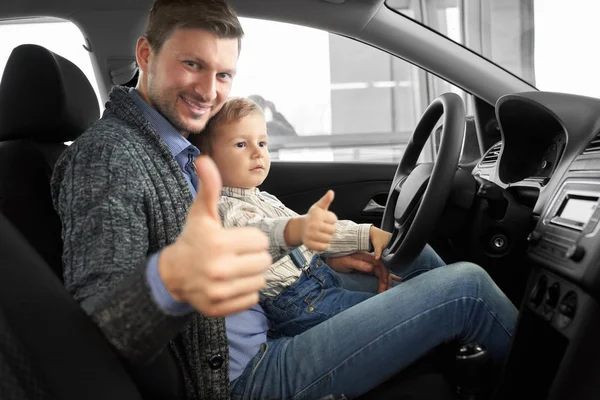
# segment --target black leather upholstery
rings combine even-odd
[[[62,247],[60,219],[53,208],[49,184],[55,162],[67,146],[63,142],[74,140],[100,117],[96,94],[85,76],[74,64],[42,47],[34,45],[24,45],[13,49],[0,84],[0,210],[52,268],[58,278],[62,281]],[[151,364],[134,368],[129,371],[140,388],[145,399],[174,398],[184,398],[181,372],[169,350],[165,349]],[[33,278],[38,282],[46,281],[48,273]],[[64,326],[67,330],[71,322],[64,320]],[[100,348],[107,347],[103,343]]]
[[[97,399],[126,400],[141,399],[136,387],[113,351],[95,325],[85,314],[67,292],[45,263],[7,219],[0,212],[0,339],[3,344],[0,348],[0,371],[11,372],[0,379],[0,398],[12,398],[5,395],[23,392],[26,399],[58,399],[62,400]]]
[[[20,45],[13,50],[7,62],[0,85],[0,141],[20,139],[32,139],[40,142],[57,143],[74,140],[99,117],[99,105],[94,90],[86,77],[78,67],[68,60],[40,46],[34,45]]]
[[[55,162],[65,148],[64,142],[73,140],[99,117],[99,106],[94,90],[81,70],[71,62],[38,45],[23,45],[14,49],[9,58],[0,83],[0,209],[25,237],[62,280],[62,246],[60,221],[52,206],[49,182]]]

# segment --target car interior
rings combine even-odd
[[[328,189],[335,189],[337,200],[330,206],[339,218],[374,224],[394,234],[384,254],[384,262],[412,260],[427,242],[448,262],[469,260],[483,267],[519,310],[518,322],[500,382],[493,389],[486,380],[482,348],[443,346],[362,397],[366,399],[592,399],[600,397],[600,348],[595,340],[600,334],[600,269],[600,234],[600,99],[567,93],[542,91],[502,67],[394,9],[389,0],[229,0],[241,17],[283,22],[318,29],[383,51],[463,90],[464,97],[450,91],[435,97],[419,116],[405,144],[400,162],[273,161],[269,177],[261,187],[301,214]],[[182,377],[168,348],[149,365],[133,368],[122,361],[62,285],[62,226],[51,201],[50,182],[53,166],[63,150],[101,116],[101,104],[87,76],[72,61],[37,44],[24,44],[12,49],[0,81],[0,355],[7,366],[0,377],[1,399],[184,399]],[[10,1],[0,3],[0,23],[48,17],[72,21],[84,35],[102,103],[114,84],[135,85],[135,41],[142,34],[151,0],[50,0]],[[464,391],[468,385],[482,391],[484,398]],[[298,143],[298,137],[283,137],[276,140]],[[16,381],[26,392],[14,392]]]

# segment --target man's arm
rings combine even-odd
[[[99,326],[107,338],[120,353],[132,363],[145,362],[159,352],[180,330],[187,318],[168,315],[153,301],[146,278],[146,270],[148,246],[148,228],[142,187],[124,143],[99,141],[93,144],[85,142],[86,148],[75,147],[67,150],[65,157],[58,162],[53,182],[55,206],[62,220],[64,249],[63,257],[65,285],[82,307]]]

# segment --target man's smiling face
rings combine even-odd
[[[146,81],[137,87],[144,99],[162,114],[184,137],[202,132],[209,118],[219,110],[227,98],[231,89],[232,81],[235,74],[238,56],[238,39],[220,38],[205,30],[197,29],[179,28],[174,31],[157,52],[153,50],[144,38],[138,45],[138,57],[148,61],[139,65],[143,73],[140,78]]]

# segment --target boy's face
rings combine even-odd
[[[145,38],[138,40],[137,55],[141,70],[140,81],[137,89],[147,102],[159,111],[184,137],[201,132],[209,119],[220,109],[229,94],[236,69],[238,54],[238,40],[220,38],[209,32],[199,29],[179,28],[166,40],[158,52],[153,50]]]
[[[260,113],[256,112],[236,122],[224,123],[217,127],[213,133],[211,155],[221,174],[224,186],[251,189],[261,184],[266,178],[270,169],[270,158],[267,146],[267,137],[266,124],[264,118]]]

